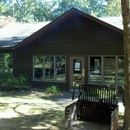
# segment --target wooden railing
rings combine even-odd
[[[65,108],[65,128],[69,128],[73,125],[76,124],[77,120],[77,102],[73,102],[75,103],[72,103]]]
[[[88,117],[93,117],[91,118],[98,117],[97,121],[100,118],[104,118],[105,124],[108,119],[108,124],[111,116],[111,111],[112,111],[117,107],[117,103],[116,98],[117,89],[113,87],[107,87],[95,86],[91,86],[83,85],[82,88],[83,91],[80,91],[79,97],[77,103],[77,111],[78,109],[77,116],[78,120],[87,120]],[[94,118],[93,120],[95,120]]]
[[[67,117],[72,117],[68,119],[71,119],[67,122],[71,122],[67,124],[69,124],[77,120],[85,121],[89,121],[98,123],[110,125],[111,130],[117,130],[118,128],[118,104],[116,99],[117,91],[118,91],[117,87],[107,87],[103,86],[85,85],[81,85],[83,86],[79,86],[79,94],[77,102],[71,104],[67,106],[65,110],[66,116],[66,121],[67,121]],[[74,99],[74,94],[73,97]],[[68,115],[67,113],[68,111]]]

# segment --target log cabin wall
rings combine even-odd
[[[45,33],[44,34],[44,35],[35,37],[35,40],[32,41],[21,45],[13,51],[14,70],[14,74],[17,75],[26,72],[29,77],[30,82],[33,83],[33,86],[43,88],[55,83],[51,82],[41,82],[33,81],[33,56],[36,55],[50,55],[54,56],[58,55],[62,55],[66,56],[66,82],[64,83],[57,83],[57,82],[54,84],[60,85],[63,90],[68,90],[69,88],[69,78],[70,74],[69,69],[69,60],[70,56],[84,56],[85,58],[85,82],[87,85],[88,81],[88,56],[91,55],[123,55],[123,34],[120,33],[97,22],[85,17],[80,15],[81,14],[74,14],[73,16],[69,17],[65,20],[62,22],[58,24],[52,29],[51,29]]]

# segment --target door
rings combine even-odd
[[[70,60],[70,90],[73,90],[75,84],[77,90],[78,88],[78,84],[75,83],[77,82],[81,82],[79,83],[84,84],[84,74],[85,76],[84,72],[85,74],[84,61],[84,57],[71,57]]]

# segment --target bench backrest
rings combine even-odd
[[[111,87],[101,86],[83,85],[80,87],[80,91],[79,100],[84,100],[96,102],[98,101],[106,103],[113,104],[117,105],[116,96],[117,92],[117,88],[115,87]]]
[[[87,120],[85,119],[89,116],[101,118],[103,117],[106,118],[110,118],[110,112],[114,110],[117,106],[117,102],[116,98],[117,88],[113,87],[96,86],[84,85],[83,84],[80,88],[80,92],[77,103],[78,116],[77,116],[79,120]]]

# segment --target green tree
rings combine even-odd
[[[120,0],[115,0],[117,1],[111,0],[50,0],[49,2],[42,0],[0,0],[0,6],[2,11],[1,13],[6,16],[13,16],[13,8],[14,10],[14,15],[18,22],[19,21],[27,22],[34,21],[51,21],[53,20],[67,11],[71,8],[74,7],[86,13],[96,17],[107,16],[107,15],[109,16],[120,15],[121,10],[120,9]],[[14,3],[12,2],[15,1]]]
[[[119,16],[121,14],[120,1],[120,0],[115,1],[113,0],[72,0],[74,1],[66,0],[59,0],[61,1],[57,1],[58,9],[57,7],[54,11],[54,14],[58,16],[62,14],[71,8],[74,7],[86,13],[96,17],[107,16]],[[113,12],[114,10],[114,14]]]
[[[121,0],[108,0],[107,3],[107,4],[104,11],[104,16],[117,16],[121,15]]]
[[[3,15],[8,16],[13,16],[13,8],[14,10],[14,16],[17,20],[18,21],[23,22],[40,21],[45,21],[50,20],[50,19],[52,16],[51,10],[55,3],[53,2],[54,3],[50,2],[52,3],[48,2],[50,3],[40,0],[16,0],[16,1],[14,4],[13,1],[7,0],[0,3],[4,4],[2,5],[7,7],[7,10],[3,12]]]
[[[1,1],[0,3],[0,15],[2,15],[4,11],[5,13],[5,11],[9,9],[5,6],[4,7]]]
[[[57,2],[58,6],[59,7],[55,9],[53,13],[57,15],[58,16],[62,14],[71,8],[74,7],[84,12],[94,16],[101,16],[102,13],[103,15],[103,11],[106,5],[105,0],[100,1],[98,0],[72,0],[74,1],[66,0],[61,0]]]

